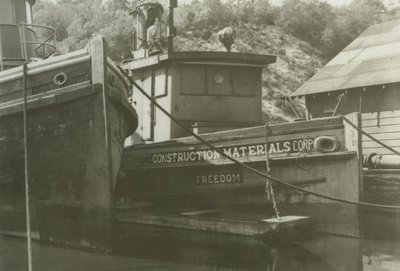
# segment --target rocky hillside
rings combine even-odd
[[[232,48],[232,51],[277,55],[277,63],[268,66],[263,73],[263,103],[264,121],[275,122],[289,121],[294,119],[295,115],[288,104],[282,104],[280,97],[288,94],[294,91],[300,86],[317,71],[323,66],[323,59],[318,51],[307,43],[285,33],[279,28],[275,26],[258,26],[251,24],[242,24],[235,27],[237,38]],[[219,51],[225,51],[223,45],[219,43],[216,34],[220,29],[211,29],[207,29],[179,32],[175,44],[177,50],[196,50]],[[295,101],[296,108],[304,115],[303,101]]]

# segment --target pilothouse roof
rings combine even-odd
[[[157,55],[135,60],[124,64],[123,67],[131,70],[140,69],[170,61],[178,61],[182,63],[195,64],[233,65],[248,66],[255,66],[262,67],[275,62],[276,61],[276,57],[272,55],[267,55],[243,53],[221,52],[187,51],[189,52],[180,52],[164,53]]]

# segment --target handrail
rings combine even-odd
[[[18,28],[22,25],[25,31],[30,31],[33,33],[33,37],[31,39],[25,40],[25,38],[21,37],[21,46],[34,45],[38,45],[31,49],[29,49],[34,51],[34,56],[39,57],[45,59],[55,53],[56,49],[56,33],[55,29],[49,26],[37,24],[29,24],[23,22],[19,24],[1,23],[0,26],[0,32],[2,27],[7,27]],[[0,58],[1,56],[0,63],[5,59],[4,52],[0,52]],[[43,35],[37,35],[36,29],[47,31],[41,34]],[[22,56],[22,58],[26,58],[28,56]]]
[[[56,33],[54,28],[48,26],[36,24],[31,24],[23,23],[21,24],[25,26],[25,29],[29,29],[31,27],[35,27],[41,29],[46,29],[50,31],[50,35],[48,37],[44,38],[44,42],[37,41],[39,42],[31,41],[27,41],[25,40],[20,42],[22,43],[26,46],[28,44],[39,44],[35,49],[34,47],[35,54],[39,49],[39,48],[43,47],[43,58],[46,58],[50,56],[55,53],[56,48],[55,44],[56,40]],[[49,47],[53,49],[50,53],[46,55],[46,47]],[[51,40],[53,40],[53,44],[49,44],[51,43],[47,42]],[[33,32],[36,37],[35,32],[32,28],[31,29]]]

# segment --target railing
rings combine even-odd
[[[26,48],[28,44],[29,45],[38,45],[33,49],[36,57],[39,57],[45,59],[55,53],[56,49],[56,44],[55,46],[56,39],[56,35],[55,30],[51,27],[42,25],[21,23],[19,25],[19,29],[21,41],[21,46]],[[26,32],[27,30],[32,32],[33,36],[31,41],[26,38]],[[50,47],[50,50],[45,50]],[[34,30],[38,28],[38,31]]]
[[[45,59],[52,55],[56,52],[56,36],[55,29],[44,25],[20,23],[18,24],[0,24],[0,68],[3,69],[3,62],[9,60],[25,60],[33,58],[38,58]],[[20,48],[21,52],[16,48]]]

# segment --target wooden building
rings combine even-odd
[[[363,129],[370,134],[400,152],[400,21],[398,20],[371,26],[350,44],[293,94],[297,97],[305,96],[306,104],[309,118],[318,118],[332,115],[336,108],[336,114],[347,114],[351,112],[361,112]],[[374,142],[370,138],[363,137],[363,152],[366,156],[371,153],[387,154],[391,152]]]

